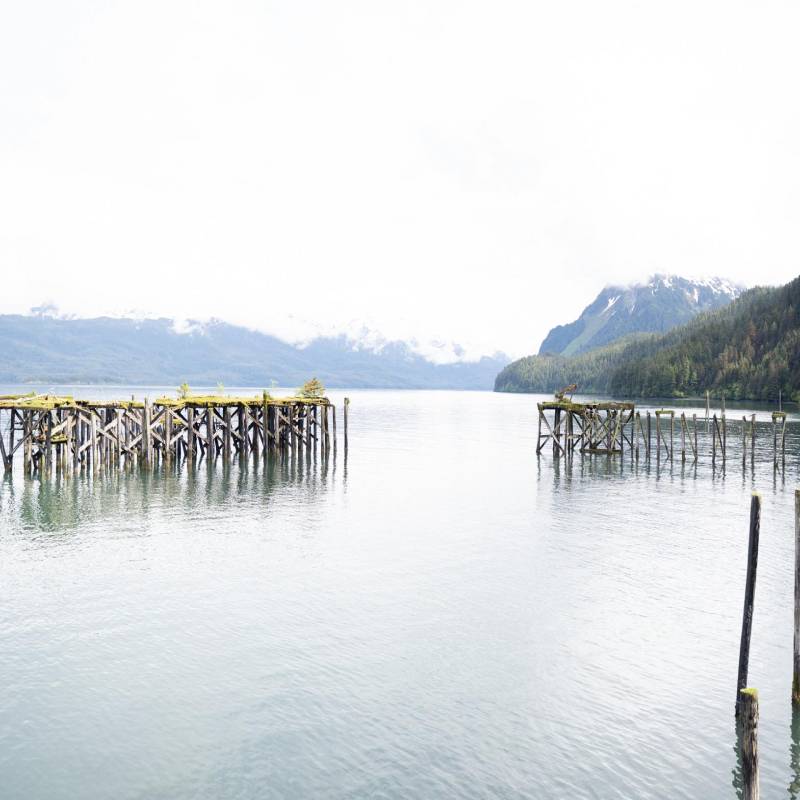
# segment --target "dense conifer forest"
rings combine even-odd
[[[781,390],[784,397],[797,399],[800,388],[800,282],[799,278],[780,288],[752,288],[726,307],[699,315],[689,323],[665,333],[627,338],[572,358],[560,356],[530,356],[514,362],[501,371],[494,384],[497,391],[524,392],[552,392],[564,385],[578,382],[579,390],[634,397],[699,396],[707,390],[732,399],[773,400]]]

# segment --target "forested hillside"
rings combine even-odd
[[[799,278],[782,287],[752,289],[724,308],[700,315],[689,323],[664,334],[625,340],[572,358],[532,356],[512,363],[497,376],[495,387],[498,391],[550,392],[563,385],[576,382],[582,390],[637,397],[701,395],[706,389],[733,399],[774,399],[780,389],[784,396],[797,398],[800,385],[800,282]]]

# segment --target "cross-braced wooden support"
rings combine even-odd
[[[6,472],[10,472],[21,450],[24,474],[47,473],[53,470],[72,472],[185,461],[191,463],[236,455],[243,459],[265,457],[272,451],[328,455],[330,449],[329,414],[333,406],[327,398],[298,398],[274,399],[265,394],[256,398],[192,397],[177,399],[161,398],[153,402],[91,402],[47,395],[0,396],[0,457]]]
[[[537,455],[551,441],[554,455],[570,457],[577,448],[581,452],[616,454],[622,453],[625,445],[633,447],[633,431],[634,407],[632,403],[598,403],[582,404],[559,400],[538,404],[538,420]],[[625,431],[630,424],[630,432]]]

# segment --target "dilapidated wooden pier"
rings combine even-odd
[[[46,474],[54,470],[70,472],[185,462],[190,464],[201,460],[267,458],[272,453],[315,456],[319,452],[325,457],[336,443],[336,408],[326,397],[272,398],[266,391],[259,396],[249,397],[207,396],[162,397],[152,401],[90,401],[50,395],[0,395],[0,455],[6,473],[11,472],[15,463],[21,461],[24,474]]]
[[[700,454],[698,428],[705,429],[701,444],[709,448],[712,463],[726,464],[729,451],[728,432],[737,429],[742,441],[741,455],[743,466],[755,460],[756,424],[755,415],[743,416],[740,422],[728,420],[723,407],[721,415],[715,414],[704,420],[698,420],[697,414],[688,415],[668,409],[647,410],[643,417],[632,402],[574,402],[560,391],[555,400],[538,403],[538,428],[536,453],[541,454],[547,444],[551,444],[553,456],[569,458],[575,453],[620,456],[627,452],[636,459],[642,454],[645,459],[674,460],[677,439],[681,461],[697,462]],[[785,464],[786,448],[787,416],[782,410],[771,413],[773,465],[777,468]]]

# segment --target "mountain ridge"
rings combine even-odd
[[[245,386],[298,385],[314,374],[330,387],[387,388],[491,389],[497,371],[511,359],[501,354],[476,360],[437,364],[416,353],[406,341],[384,339],[377,348],[364,347],[344,334],[316,338],[298,345],[251,329],[216,320],[207,323],[189,319],[178,325],[168,318],[97,317],[88,319],[56,317],[45,313],[34,315],[0,315],[0,381],[7,383],[89,383],[174,384],[176,380],[205,385],[223,384]]]
[[[726,305],[742,293],[744,288],[722,278],[694,279],[673,275],[657,273],[646,282],[627,286],[607,285],[573,322],[557,326],[550,330],[539,348],[539,355],[554,354],[572,356],[610,343],[632,333],[661,333],[685,323],[698,314]]]
[[[784,398],[797,398],[800,393],[800,277],[780,287],[756,287],[743,293],[728,305],[696,315],[690,322],[661,334],[636,334],[572,357],[559,354],[529,356],[507,365],[497,376],[494,390],[517,392],[550,392],[577,381],[580,391],[624,397],[671,397],[700,396],[707,390],[731,399],[754,400],[776,400],[780,391]]]

